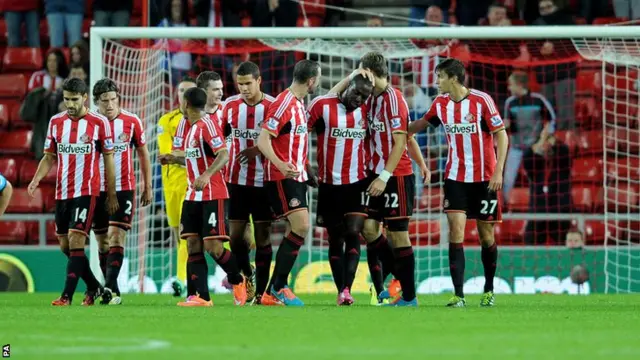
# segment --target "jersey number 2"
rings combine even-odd
[[[481,203],[482,207],[480,211],[481,214],[485,215],[489,214],[493,214],[496,208],[497,204],[497,200],[492,200],[488,201],[486,200],[482,200]]]

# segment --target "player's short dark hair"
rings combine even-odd
[[[374,75],[379,78],[385,78],[388,76],[388,72],[387,61],[381,53],[377,52],[369,52],[361,57],[360,61],[363,68],[368,69],[373,72]]]
[[[373,86],[373,85],[369,79],[364,76],[360,74],[358,74],[351,80],[349,85],[359,87],[364,85]]]
[[[94,103],[98,102],[102,94],[109,92],[116,92],[118,95],[120,91],[116,83],[112,80],[108,78],[105,78],[98,81],[94,86],[92,92],[92,96]]]
[[[68,78],[63,82],[62,90],[72,93],[83,95],[88,94],[88,86],[85,81],[78,78]]]
[[[197,77],[195,82],[197,87],[202,89],[206,89],[208,86],[210,81],[215,81],[222,80],[221,76],[218,73],[214,71],[202,71]]]
[[[517,84],[525,88],[528,88],[529,82],[529,78],[527,72],[518,71],[513,73],[510,76]]]
[[[310,79],[319,75],[319,71],[320,67],[318,63],[314,61],[305,59],[297,62],[294,68],[293,74],[293,78],[294,82],[302,84],[307,82]]]
[[[195,84],[196,82],[197,81],[193,78],[189,76],[184,76],[179,82],[179,83],[190,82]]]
[[[456,59],[452,58],[448,58],[436,65],[435,71],[438,72],[442,71],[450,78],[457,77],[458,83],[463,84],[465,80],[465,68],[462,62]]]
[[[256,79],[261,76],[260,75],[260,70],[258,66],[254,63],[250,61],[247,61],[240,63],[237,69],[237,75],[240,76],[252,75],[254,79]]]
[[[201,88],[197,87],[193,87],[186,90],[183,96],[187,103],[190,107],[195,108],[202,111],[205,107],[207,100],[207,95],[205,91]]]

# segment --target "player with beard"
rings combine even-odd
[[[360,237],[366,217],[367,159],[365,146],[367,129],[366,118],[368,109],[365,103],[373,91],[373,83],[363,75],[355,75],[346,90],[338,94],[331,93],[317,97],[312,101],[308,109],[309,117],[309,128],[316,132],[318,137],[317,148],[318,178],[319,184],[317,225],[327,228],[329,235],[329,262],[338,293],[337,305],[351,305],[354,301],[351,291],[360,257]]]

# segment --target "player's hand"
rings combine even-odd
[[[204,188],[209,182],[211,175],[209,175],[205,172],[196,179],[193,185],[193,188],[197,191],[202,191]]]
[[[107,211],[109,215],[112,215],[116,213],[119,208],[119,204],[116,193],[110,194],[112,193],[108,193],[107,195],[106,204]]]
[[[307,174],[308,172],[308,177],[307,184],[312,187],[317,188],[319,185],[317,173],[314,168],[310,165],[309,164],[306,166]]]
[[[39,182],[37,182],[34,180],[32,180],[28,186],[28,194],[33,198],[35,195],[35,191],[38,187],[39,186]]]
[[[166,154],[162,155],[159,155],[158,158],[159,160],[162,165],[167,165],[176,163],[176,158],[174,155],[170,154]]]
[[[147,206],[151,204],[152,198],[152,188],[149,186],[144,188],[141,199],[141,205],[143,206]]]
[[[245,164],[250,160],[260,155],[261,153],[257,146],[253,146],[255,147],[250,147],[240,152],[236,158],[236,160],[240,162],[241,164]]]
[[[541,54],[546,56],[551,55],[554,51],[554,47],[552,42],[546,41],[541,48],[540,51]]]
[[[502,189],[503,181],[502,173],[498,171],[495,171],[492,176],[489,182],[488,189],[496,192]]]
[[[369,186],[367,190],[368,195],[374,197],[381,196],[384,191],[386,187],[387,183],[380,179],[381,178],[376,178]]]
[[[301,174],[293,164],[289,163],[281,162],[277,167],[280,172],[287,178],[292,179],[297,177]]]
[[[362,67],[362,63],[360,63],[359,67],[356,69],[350,74],[349,79],[353,79],[355,76],[360,75],[364,76],[367,79],[371,82],[374,87],[375,85],[375,78],[374,74],[369,70],[371,69],[366,69]]]
[[[423,164],[420,169],[422,177],[423,177],[423,184],[426,185],[430,183],[431,179],[431,173],[430,171],[425,164]]]

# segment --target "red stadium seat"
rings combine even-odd
[[[591,186],[581,186],[577,185],[572,188],[572,204],[575,211],[580,212],[592,212],[594,209],[594,199],[598,193],[598,188]]]
[[[572,181],[575,183],[583,182],[588,183],[602,183],[603,179],[603,159],[600,157],[586,157],[582,158],[576,158],[573,162],[571,172]]]
[[[591,245],[600,245],[604,243],[605,238],[606,234],[606,230],[605,225],[603,221],[595,220],[586,220],[585,223],[585,230],[584,232],[586,244]]]
[[[437,245],[440,241],[440,224],[439,220],[420,220],[416,221],[411,221],[409,225],[409,234],[411,243],[416,246]]]
[[[42,69],[43,65],[43,60],[41,50],[40,48],[7,48],[7,49],[3,57],[3,72],[11,72],[34,71]]]
[[[419,211],[425,211],[438,212],[442,208],[442,204],[444,195],[440,188],[436,187],[426,187],[423,192],[418,201],[416,205]]]
[[[8,127],[10,120],[10,113],[11,115],[9,104],[5,103],[0,103],[0,129],[4,129]]]
[[[599,155],[603,153],[603,141],[604,135],[602,130],[593,130],[579,133],[577,136],[578,156],[595,155]]]
[[[616,128],[608,131],[606,135],[606,148],[612,150],[617,150],[623,153],[637,154],[640,150],[640,130],[637,128],[634,129],[630,128]]]
[[[607,17],[598,17],[593,20],[593,25],[606,25],[619,23],[628,21],[628,19],[627,18]]]
[[[603,197],[605,201],[607,209],[612,212],[626,212],[637,213],[639,210],[639,205],[640,189],[637,185],[630,183],[618,183],[616,184],[607,186],[605,191],[604,187],[601,191],[604,193]]]
[[[638,72],[634,69],[621,67],[616,73],[609,72],[605,73],[605,92],[608,97],[625,97],[629,95],[629,93],[637,93]]]
[[[576,84],[576,88],[577,92],[587,95],[598,95],[602,88],[602,75],[601,71],[587,70],[581,70],[577,73]]]
[[[39,244],[39,238],[40,234],[39,227],[39,222],[35,221],[28,221],[27,224],[27,244],[31,245],[35,245]],[[54,220],[48,220],[45,224],[45,240],[47,245],[58,245],[58,242],[55,229],[55,224]]]
[[[518,244],[523,243],[526,225],[526,220],[503,220],[502,224],[500,224],[500,239],[503,244]]]
[[[626,180],[631,179],[640,179],[640,158],[636,157],[627,157],[618,159],[614,162],[607,162],[607,168],[608,176],[614,179]]]
[[[574,102],[576,121],[584,128],[589,128],[594,121],[594,119],[600,118],[601,114],[601,100],[589,96],[587,97],[576,97]]]
[[[24,245],[26,241],[27,233],[27,228],[24,222],[20,221],[0,221],[0,245]]]
[[[508,210],[515,212],[524,212],[528,211],[530,202],[529,195],[529,188],[522,187],[520,188],[513,188],[509,194],[508,205]]]
[[[0,172],[9,182],[13,184],[14,188],[18,183],[18,175],[19,165],[16,159],[8,157],[0,158]]]
[[[28,160],[23,162],[20,168],[20,182],[24,184],[28,184],[34,176],[37,170],[39,162],[35,160]],[[55,163],[49,172],[41,181],[41,184],[49,184],[56,185],[56,166]]]
[[[142,15],[143,7],[143,1],[146,1],[144,0],[134,0],[133,3],[132,14],[130,15],[135,16],[140,16]]]
[[[53,244],[57,245],[58,243],[58,238],[56,232],[55,220],[50,220],[46,222],[46,240],[48,245]]]
[[[20,103],[16,101],[15,103],[16,104],[11,107],[11,120],[10,125],[12,129],[30,129],[33,127],[33,123],[27,122],[22,119],[20,115],[20,111],[21,105]]]
[[[41,185],[40,188],[42,193],[44,209],[44,213],[55,213],[56,203],[55,199],[56,189],[54,185]]]
[[[473,245],[478,245],[479,243],[479,235],[477,229],[476,221],[474,220],[467,220],[465,227],[464,239],[464,243],[466,244]]]
[[[578,136],[573,131],[569,131],[559,130],[554,133],[555,139],[565,144],[569,149],[572,154],[575,152],[578,147]]]
[[[608,122],[613,123],[620,125],[628,126],[638,119],[638,105],[623,100],[617,101],[612,100],[607,98],[605,101],[605,110],[608,118]]]
[[[30,147],[32,136],[32,132],[29,130],[18,130],[10,132],[0,133],[0,153],[27,153],[30,151]]]
[[[42,213],[44,205],[43,204],[42,193],[39,188],[35,192],[33,198],[29,195],[26,188],[14,188],[13,194],[7,210],[8,213]]]
[[[26,82],[24,74],[0,74],[0,98],[23,98],[26,93]]]

